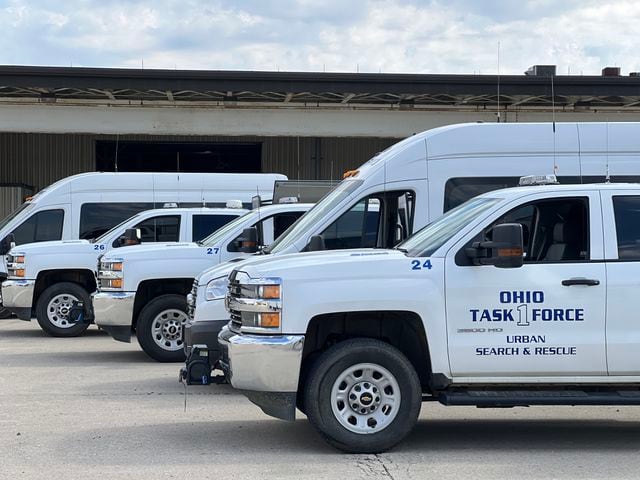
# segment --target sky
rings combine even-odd
[[[177,69],[416,73],[521,74],[532,64],[556,64],[558,74],[598,75],[604,66],[620,66],[623,74],[640,70],[638,50],[638,26],[640,18],[640,2],[636,0],[595,1],[589,0],[403,0],[279,0],[198,1],[194,0],[0,0],[0,64]]]

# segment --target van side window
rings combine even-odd
[[[634,261],[640,261],[640,196],[613,196],[613,203],[617,238],[618,258],[621,260]]]
[[[121,223],[125,220],[142,211],[154,208],[154,204],[142,202],[134,203],[86,203],[82,205],[80,216],[79,239],[90,239],[98,237],[113,227]]]
[[[16,245],[36,242],[60,240],[62,235],[64,216],[64,210],[59,209],[48,210],[37,212],[17,227],[13,232],[15,239]]]
[[[413,192],[401,191],[390,191],[366,197],[357,203],[322,232],[326,249],[330,250],[341,249],[382,247],[387,248],[392,247],[412,234],[415,199]]]
[[[446,181],[445,187],[443,213],[452,209],[472,198],[478,195],[499,189],[518,186],[520,177],[470,177],[468,178],[452,178]]]
[[[523,228],[524,252],[524,263],[550,263],[584,261],[589,260],[589,241],[588,198],[562,198],[536,201],[516,208],[503,216],[484,232],[485,239],[490,239],[493,225],[505,223],[520,223]]]
[[[160,216],[147,219],[140,223],[134,227],[140,229],[141,237],[141,242],[175,242],[179,241],[180,223],[180,215],[172,215],[170,216]]]
[[[205,238],[217,230],[238,217],[235,215],[212,215],[200,214],[198,215],[193,215],[192,220],[192,241],[196,242]]]

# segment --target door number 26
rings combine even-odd
[[[410,268],[413,270],[417,270],[426,269],[430,270],[432,267],[431,261],[428,259],[423,262],[419,260],[412,260],[411,263],[412,267]]]

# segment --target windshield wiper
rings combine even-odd
[[[393,247],[397,250],[402,252],[406,254],[407,252],[408,254],[408,250],[406,248],[398,247]]]

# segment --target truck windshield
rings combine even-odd
[[[248,226],[253,225],[254,221],[258,221],[259,217],[259,210],[254,210],[236,218],[225,225],[197,243],[202,246],[215,246],[220,244],[226,238],[229,233],[234,231],[241,227],[244,223]]]
[[[443,245],[462,228],[502,199],[497,198],[474,198],[451,210],[436,220],[430,223],[420,230],[414,235],[395,247],[405,252],[411,257],[425,257],[430,256],[439,248]]]
[[[96,238],[90,239],[90,243],[102,243],[106,241],[113,233],[115,231],[122,228],[124,225],[134,221],[134,220],[141,215],[136,214],[120,223],[98,237]]]
[[[4,218],[0,223],[0,230],[4,228],[4,227],[21,213],[34,204],[29,202],[25,202],[27,203],[24,203],[18,208]]]
[[[262,251],[265,253],[277,253],[289,247],[294,243],[312,227],[315,223],[319,221],[360,187],[364,181],[360,180],[353,180],[349,179],[343,181],[335,188],[329,192],[313,207],[309,211],[293,224],[272,244]]]

